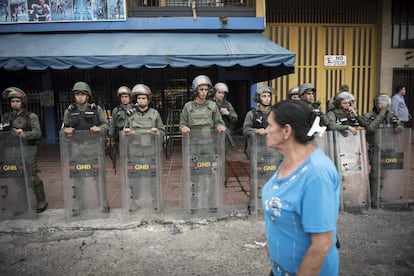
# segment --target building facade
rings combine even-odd
[[[413,82],[414,64],[413,58],[414,38],[414,8],[412,3],[400,0],[334,1],[321,0],[311,1],[293,0],[291,1],[266,1],[266,28],[265,35],[273,41],[297,54],[295,69],[295,73],[275,80],[273,84],[277,87],[282,99],[286,97],[286,92],[290,87],[297,86],[305,82],[314,83],[317,90],[317,97],[323,105],[337,92],[342,84],[347,84],[356,97],[356,103],[361,113],[371,110],[373,106],[373,98],[382,91],[392,95],[395,86],[399,84],[405,84],[410,92],[414,90]],[[412,112],[414,105],[414,93],[408,93],[407,102]]]
[[[265,28],[265,1],[127,1],[124,9],[120,0],[114,4],[110,0],[101,5],[110,7],[102,17],[106,20],[100,20],[100,12],[93,7],[101,2],[74,0],[65,15],[72,15],[71,20],[53,22],[53,13],[57,5],[50,1],[52,20],[48,22],[20,22],[26,19],[24,9],[20,10],[18,21],[0,23],[1,49],[0,64],[2,89],[8,86],[18,86],[27,91],[31,109],[39,114],[47,142],[56,143],[64,111],[73,100],[71,89],[74,82],[81,80],[88,82],[92,87],[94,101],[109,111],[119,103],[116,94],[118,86],[125,85],[131,87],[138,83],[144,83],[152,89],[154,95],[152,104],[166,118],[171,110],[180,109],[192,96],[190,89],[192,79],[199,74],[206,74],[215,82],[221,81],[228,83],[230,89],[229,100],[240,103],[236,107],[239,114],[244,114],[251,107],[251,88],[256,83],[294,72],[294,54],[267,39],[261,34]],[[5,112],[9,106],[3,102],[2,108]],[[125,9],[124,21],[122,13]]]
[[[300,0],[280,1],[266,0],[167,0],[85,1],[81,0],[63,1],[72,4],[72,20],[63,20],[58,0],[46,0],[50,7],[52,18],[50,22],[29,21],[32,0],[19,1],[26,4],[26,9],[9,0],[2,0],[0,8],[0,90],[10,86],[19,86],[29,94],[29,109],[39,114],[45,138],[48,143],[56,143],[64,111],[73,100],[71,90],[73,83],[80,80],[90,83],[95,101],[108,111],[118,104],[116,89],[122,85],[132,86],[138,83],[146,83],[154,91],[153,106],[159,110],[165,120],[171,112],[177,112],[191,97],[191,81],[197,74],[206,74],[214,81],[226,82],[230,89],[229,98],[240,116],[237,127],[241,127],[244,116],[251,106],[256,83],[265,81],[277,89],[277,100],[285,99],[288,88],[307,82],[313,83],[317,90],[317,98],[325,109],[328,100],[337,93],[341,84],[348,84],[361,114],[372,109],[374,96],[384,91],[391,95],[396,85],[403,84],[408,87],[407,106],[414,115],[414,3],[403,0],[349,0],[341,1],[319,0],[312,1]],[[76,7],[86,3],[107,3],[106,14],[95,8],[95,16],[74,16],[80,11]],[[0,114],[8,111],[8,103],[2,100]]]

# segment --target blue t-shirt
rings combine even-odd
[[[337,249],[335,245],[336,239],[336,226],[339,209],[340,182],[337,170],[332,161],[325,155],[321,149],[317,148],[293,173],[283,178],[278,179],[279,168],[262,189],[263,210],[265,219],[265,227],[270,258],[274,275],[295,275],[311,243],[311,233],[321,233],[333,231],[334,243],[324,261],[320,275],[339,275],[339,258]]]

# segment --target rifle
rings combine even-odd
[[[117,139],[115,139],[108,137],[106,138],[105,149],[105,154],[108,155],[112,162],[113,168],[116,175],[116,165],[118,146],[118,142],[112,142]]]
[[[107,135],[105,147],[105,153],[109,156],[111,160],[113,165],[114,172],[116,175],[116,170],[117,150],[117,144],[119,143],[113,143],[116,139],[111,138],[108,134],[105,135]],[[107,119],[109,123],[111,123],[112,117],[111,110],[106,101],[104,100],[103,102],[104,112]]]

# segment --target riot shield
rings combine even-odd
[[[335,163],[341,178],[341,211],[355,211],[360,212],[369,207],[369,188],[368,163],[365,134],[365,130],[358,130],[357,134],[353,135],[350,131],[346,130],[342,131],[330,131],[333,138]]]
[[[26,140],[12,135],[10,131],[0,131],[0,206],[1,210],[0,217],[1,220],[18,218],[33,218],[36,214],[36,207],[34,195],[32,187],[32,175],[31,166],[28,161],[30,160],[29,154],[30,154]]]
[[[322,136],[317,135],[316,134],[314,139],[312,142],[314,145],[322,149],[327,156],[331,157],[332,160],[334,160],[334,154],[333,143],[331,143],[329,131],[325,131]]]
[[[161,156],[162,148],[162,136],[149,133],[134,133],[127,136],[121,131],[119,136],[120,138],[120,148],[122,195],[123,221],[129,221],[135,218],[137,219],[150,216],[153,214],[162,210],[162,160]]]
[[[395,133],[393,128],[376,129],[375,139],[373,172],[375,175],[373,181],[376,183],[373,188],[377,189],[374,195],[378,196],[375,201],[382,207],[408,207],[409,188],[411,156],[411,128],[404,128],[401,133]]]
[[[76,130],[70,138],[62,130],[60,133],[60,145],[63,175],[64,197],[64,205],[66,212],[66,218],[69,220],[78,220],[100,218],[104,218],[108,216],[109,208],[106,195],[105,166],[105,155],[104,148],[105,144],[104,135],[100,133],[93,133],[88,130]]]
[[[184,187],[183,191],[184,207],[192,214],[196,213],[201,214],[207,211],[211,213],[216,213],[222,210],[223,200],[224,178],[225,167],[224,160],[225,153],[224,146],[224,133],[219,133],[213,129],[192,129],[188,135],[183,135],[182,142],[182,157],[183,163],[182,174]]]
[[[283,157],[280,152],[273,149],[267,147],[266,140],[266,136],[254,134],[248,139],[250,144],[250,197],[248,209],[251,214],[256,215],[260,215],[262,208],[261,195],[263,187],[267,181],[273,174],[277,169],[282,161]]]

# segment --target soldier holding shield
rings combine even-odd
[[[224,133],[226,128],[219,110],[216,103],[207,99],[208,92],[213,88],[212,83],[209,77],[204,75],[200,75],[195,77],[192,83],[192,88],[195,93],[195,99],[185,104],[181,113],[180,120],[180,130],[183,135],[183,159],[188,158],[191,160],[190,165],[195,164],[191,168],[190,179],[188,179],[192,186],[187,192],[191,194],[189,206],[191,212],[195,212],[195,209],[207,207],[210,212],[217,212],[219,201],[217,197],[220,196],[218,190],[221,178],[216,170],[221,170],[220,165],[222,161],[218,156],[223,153],[218,148],[224,147],[224,139],[222,144],[214,139],[219,139],[215,133]],[[189,140],[188,149],[184,142]],[[207,196],[207,203],[205,201]]]
[[[43,183],[37,174],[38,171],[37,166],[37,147],[36,142],[41,136],[41,130],[38,116],[34,113],[26,110],[25,105],[27,101],[27,96],[22,90],[16,87],[9,87],[3,91],[3,98],[8,98],[13,111],[4,114],[1,120],[3,126],[9,126],[13,137],[20,137],[27,140],[28,148],[27,146],[28,152],[26,158],[26,160],[30,167],[31,175],[30,179],[33,186],[34,193],[36,198],[36,208],[38,213],[45,211],[48,205],[46,201]]]
[[[73,103],[65,110],[63,122],[63,131],[68,144],[71,157],[79,163],[89,164],[97,170],[91,170],[89,175],[87,170],[75,172],[77,174],[72,174],[74,183],[73,191],[76,205],[71,207],[74,216],[79,215],[80,210],[83,209],[84,197],[87,201],[91,194],[85,195],[83,193],[87,182],[87,178],[96,181],[96,194],[98,198],[99,209],[104,213],[109,212],[109,207],[106,195],[106,190],[104,161],[104,135],[108,130],[109,125],[102,108],[92,102],[92,92],[90,86],[85,82],[80,81],[75,83],[72,90],[75,102]]]
[[[161,117],[159,113],[156,109],[149,107],[152,96],[152,92],[150,88],[143,84],[136,84],[132,90],[132,101],[136,102],[130,110],[128,110],[125,125],[121,139],[121,151],[122,163],[126,160],[127,164],[122,164],[127,167],[127,172],[123,174],[126,182],[125,186],[129,187],[129,190],[124,190],[125,198],[123,205],[130,213],[134,212],[143,207],[151,207],[156,211],[160,211],[162,204],[161,193],[161,153],[161,143],[164,132],[164,125]]]

